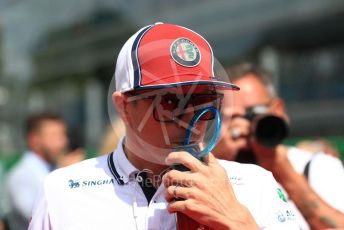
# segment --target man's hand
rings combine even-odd
[[[269,171],[274,172],[279,170],[279,167],[283,166],[288,159],[287,154],[287,147],[283,145],[279,145],[271,148],[264,146],[258,143],[254,140],[252,140],[251,145],[252,149],[255,154],[257,161],[258,164],[263,167]]]
[[[244,118],[243,115],[237,114],[232,114],[224,118],[222,125],[221,132],[220,140],[215,149],[216,152],[214,152],[217,158],[228,160],[234,160],[240,150],[249,148],[250,121]]]
[[[188,172],[183,172],[175,170],[170,171],[164,175],[163,182],[166,189],[165,199],[170,203],[168,209],[169,213],[179,212],[183,213],[200,223],[215,229],[259,229],[248,209],[244,206],[240,204],[236,198],[225,169],[220,165],[211,153],[201,162],[186,152],[171,152],[166,159],[166,163],[170,165],[177,164],[182,164],[191,170]]]

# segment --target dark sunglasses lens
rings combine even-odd
[[[175,111],[178,107],[179,100],[176,94],[167,94],[165,95],[160,96],[160,100],[157,106],[154,110],[154,116],[156,120],[166,122],[172,122],[174,118]]]
[[[193,105],[192,111],[193,113],[198,110],[209,106],[213,106],[218,109],[220,109],[221,101],[223,95],[219,94],[204,94],[192,95],[190,99],[189,97],[182,95],[171,94],[167,94],[162,96],[159,104],[154,110],[154,116],[156,120],[166,122],[173,122],[175,118],[181,118],[184,114],[188,112],[188,106]],[[208,113],[203,114],[200,120],[210,120],[214,119],[214,114],[210,112],[206,112]]]
[[[220,109],[222,95],[218,94],[211,94],[207,95],[199,95],[195,96],[194,101],[193,99],[193,104],[196,109],[197,110],[210,106],[212,106],[218,109]],[[200,120],[211,120],[215,117],[213,113],[209,112],[207,112],[200,117]]]
[[[176,108],[178,107],[179,100],[176,95],[170,94],[168,94],[161,97],[161,101],[160,104],[163,109],[168,111],[172,111]]]

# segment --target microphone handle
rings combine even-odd
[[[195,220],[182,213],[178,212],[177,213],[177,230],[213,230],[207,226],[203,225],[199,223]]]

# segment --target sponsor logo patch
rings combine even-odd
[[[190,40],[186,38],[179,38],[173,42],[171,46],[170,51],[171,56],[175,62],[183,66],[188,67],[193,67],[199,64],[201,59],[201,55],[199,50],[197,46]]]
[[[244,183],[243,178],[239,177],[235,177],[231,176],[230,178],[229,176],[229,180],[231,184],[238,185],[243,185]]]
[[[291,221],[295,221],[295,215],[292,210],[288,209],[282,209],[284,210],[280,210],[276,213],[278,221],[280,222]]]
[[[288,202],[287,201],[286,197],[280,188],[277,188],[277,193],[280,199],[284,201],[284,202]]]
[[[85,180],[83,181],[70,179],[69,181],[68,179],[68,185],[70,189],[73,189],[81,187],[97,187],[99,186],[113,184],[114,182],[114,180],[112,179],[107,179],[89,180]]]
[[[280,211],[277,213],[279,222],[285,222],[286,220],[286,218],[284,214]]]

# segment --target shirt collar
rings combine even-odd
[[[108,162],[109,167],[111,172],[119,184],[123,185],[124,184],[128,183],[130,179],[135,178],[135,175],[139,170],[132,165],[127,158],[124,152],[123,146],[124,138],[125,137],[122,137],[116,149],[113,153],[109,155]]]

